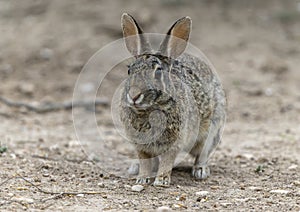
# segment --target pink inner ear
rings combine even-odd
[[[122,15],[122,21],[123,35],[125,39],[126,46],[129,52],[134,56],[136,56],[145,52],[151,50],[151,47],[147,40],[143,35],[143,30],[142,30],[134,19],[134,18],[127,14]]]
[[[185,17],[176,21],[173,25],[169,30],[166,37],[162,43],[159,51],[163,54],[169,57],[176,58],[181,55],[184,51],[187,45],[187,42],[189,38],[191,26],[191,20],[189,17]]]
[[[133,35],[137,35],[138,33],[138,29],[134,21],[135,20],[131,20],[133,19],[127,15],[123,15],[122,20],[122,24],[124,37],[132,36]]]
[[[189,20],[188,22],[184,21],[186,22],[179,23],[175,25],[171,32],[171,35],[184,40],[187,41],[189,37],[190,29],[190,24]]]

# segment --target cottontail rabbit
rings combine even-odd
[[[159,163],[157,173],[154,182],[154,186],[170,186],[171,172],[175,159],[179,152],[181,147],[186,141],[180,133],[183,121],[181,114],[189,98],[194,99],[195,105],[188,113],[188,129],[196,129],[197,133],[195,141],[189,152],[196,159],[191,174],[197,179],[206,179],[210,173],[207,163],[209,156],[220,141],[220,134],[225,122],[226,100],[224,92],[217,77],[207,62],[184,52],[186,48],[191,28],[191,20],[188,16],[177,20],[169,30],[157,51],[152,49],[145,35],[133,17],[125,13],[122,17],[122,28],[126,46],[129,52],[134,56],[134,60],[128,67],[128,77],[121,95],[120,112],[120,120],[124,126],[127,137],[133,141],[139,158],[139,174],[136,184],[148,184],[152,182],[151,176],[153,163]],[[180,87],[184,84],[191,94],[189,97],[183,97],[184,93]],[[173,98],[174,93],[180,98]],[[198,127],[195,123],[199,123]]]

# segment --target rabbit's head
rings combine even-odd
[[[142,30],[132,16],[123,13],[122,20],[122,28],[126,46],[129,52],[134,56],[134,60],[128,67],[128,78],[125,85],[125,100],[127,105],[137,111],[159,108],[171,100],[170,92],[174,86],[174,79],[172,79],[171,67],[178,64],[176,58],[180,56],[184,51],[186,47],[190,32],[191,24],[191,19],[187,17],[182,18],[175,22],[168,32],[166,36],[163,40],[158,50],[153,50]]]

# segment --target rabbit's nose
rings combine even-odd
[[[144,95],[142,94],[140,89],[136,88],[131,88],[128,93],[127,96],[128,100],[130,104],[140,104],[142,101],[144,97]]]

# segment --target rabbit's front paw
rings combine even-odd
[[[171,178],[170,174],[169,173],[165,175],[161,175],[156,177],[153,185],[159,187],[168,187],[170,186]]]
[[[149,177],[138,177],[136,181],[136,184],[146,185],[151,183],[151,178]]]
[[[194,166],[192,170],[192,174],[196,179],[201,180],[208,178],[210,175],[210,170],[208,166],[206,165],[202,165],[204,166]]]
[[[129,175],[138,175],[139,171],[139,163],[132,163],[130,167],[127,169],[129,170],[127,170]]]

